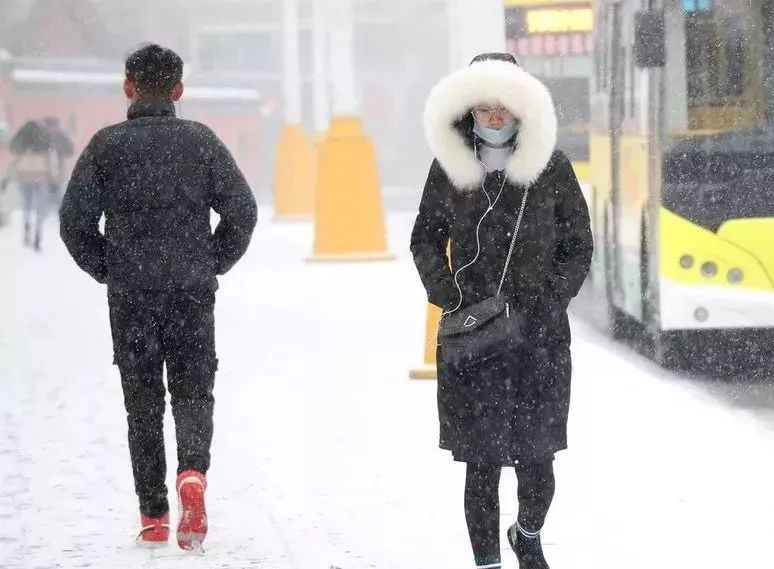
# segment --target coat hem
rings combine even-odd
[[[451,452],[454,462],[470,463],[496,464],[504,467],[508,466],[512,466],[517,463],[523,463],[542,462],[553,458],[555,454],[567,449],[567,445],[557,445],[548,447],[540,452],[530,453],[511,453],[507,456],[500,456],[496,457],[486,456],[477,456],[473,454],[462,452],[450,445],[445,445],[441,442],[438,448]]]

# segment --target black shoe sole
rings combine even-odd
[[[514,540],[512,535],[512,531],[515,527],[513,525],[508,528],[507,533],[507,539],[510,546],[514,553],[518,554],[516,544]]]

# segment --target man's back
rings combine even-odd
[[[174,103],[183,96],[183,62],[178,53],[151,43],[127,57],[124,93],[132,103],[126,121],[98,132],[78,159],[60,209],[60,235],[77,264],[100,283],[107,283],[114,362],[119,368],[128,425],[128,440],[142,527],[136,541],[143,546],[158,546],[169,541],[169,508],[163,428],[166,390],[171,394],[178,455],[176,491],[180,508],[177,542],[182,549],[197,549],[208,532],[208,520],[204,497],[213,429],[213,392],[218,361],[215,348],[214,316],[216,275],[226,273],[246,251],[256,222],[256,205],[251,190],[227,149],[206,126],[174,118]],[[210,209],[221,215],[214,234],[210,228]],[[99,229],[99,221],[104,213],[106,220],[104,236]]]
[[[245,251],[256,219],[256,207],[252,193],[230,154],[210,129],[198,123],[174,118],[174,104],[170,100],[139,100],[131,106],[127,121],[106,128],[96,134],[76,165],[62,207],[62,236],[79,265],[113,290],[162,290],[217,289],[216,275],[226,272]],[[95,225],[87,230],[83,226],[84,212],[96,223],[95,214],[105,213],[105,241],[99,244],[100,236],[94,235]],[[210,208],[221,214],[221,223],[213,236],[210,228]]]

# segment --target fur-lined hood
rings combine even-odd
[[[520,122],[515,150],[507,162],[506,177],[514,184],[529,185],[538,179],[550,161],[556,143],[557,131],[557,120],[552,98],[546,86],[512,61],[477,58],[472,64],[445,77],[431,91],[426,102],[424,114],[424,125],[426,137],[431,150],[455,187],[466,191],[480,186],[485,173],[475,154],[471,109],[477,104],[498,102],[511,111]]]

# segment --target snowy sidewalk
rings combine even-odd
[[[112,360],[105,291],[77,269],[60,244],[51,223],[42,256],[21,249],[17,226],[0,230],[0,564],[3,569],[94,567],[327,569],[331,564],[347,569],[464,569],[472,566],[462,510],[463,468],[438,449],[434,382],[411,382],[407,370],[421,362],[425,303],[407,248],[410,214],[390,218],[390,241],[400,260],[387,264],[325,265],[303,263],[312,245],[311,226],[270,224],[264,210],[249,255],[221,282],[216,311],[219,370],[216,386],[216,426],[209,494],[211,529],[203,558],[184,554],[175,547],[151,553],[133,547],[138,515],[131,479],[119,378]],[[574,322],[574,388],[569,450],[557,457],[558,492],[543,535],[552,569],[771,568],[774,527],[774,434],[748,412],[730,409],[619,346],[581,322]],[[503,475],[503,526],[515,516],[515,475]],[[171,488],[175,461],[169,414],[167,436]],[[511,553],[505,552],[506,567],[517,566]]]

